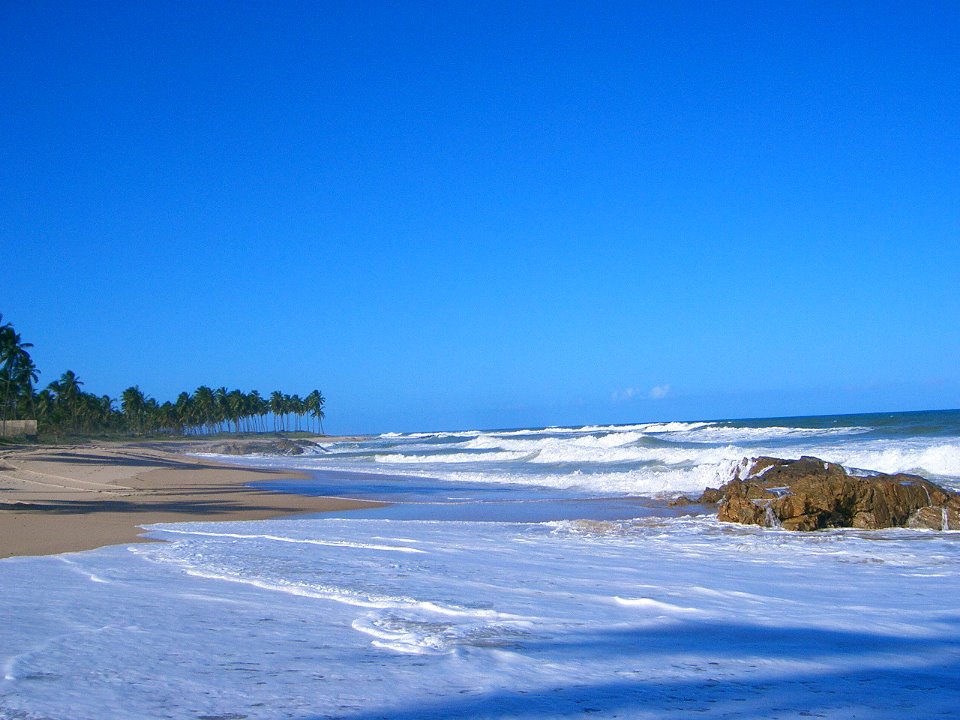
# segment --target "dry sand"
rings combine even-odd
[[[75,446],[32,446],[0,449],[0,558],[24,555],[38,555],[87,550],[106,545],[144,541],[141,526],[153,523],[199,520],[253,520],[292,514],[360,508],[379,504],[345,499],[303,496],[252,489],[246,484],[257,481],[302,477],[299,473],[240,469],[176,453],[189,447],[183,444],[104,443]]]

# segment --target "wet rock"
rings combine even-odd
[[[960,530],[960,511],[955,507],[937,507],[929,506],[917,510],[910,518],[907,523],[907,527],[916,528],[951,530]]]
[[[841,466],[806,455],[797,460],[762,457],[742,463],[736,478],[717,490],[707,489],[699,502],[713,502],[719,493],[718,519],[725,521],[804,531],[838,527],[873,529],[892,527],[907,527],[937,529],[960,529],[960,496],[919,476],[904,474],[891,475],[878,473],[862,477],[851,475]]]
[[[713,488],[707,488],[701,496],[695,499],[684,495],[677,496],[668,502],[668,507],[680,507],[692,505],[709,504],[718,504],[722,499],[723,495],[721,490]]]
[[[194,451],[198,452],[228,455],[280,455],[284,456],[301,455],[308,449],[312,451],[320,447],[317,443],[307,440],[293,440],[284,438],[265,440],[241,440],[209,443],[201,446]]]
[[[706,488],[704,492],[697,501],[704,504],[718,504],[723,498],[723,491],[715,488]]]

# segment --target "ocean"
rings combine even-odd
[[[960,410],[844,416],[394,434],[326,444],[303,456],[222,458],[243,464],[308,471],[311,479],[268,483],[281,490],[392,501],[390,507],[256,522],[151,525],[150,536],[167,542],[106,548],[90,552],[0,561],[0,717],[5,718],[514,718],[591,717],[842,718],[959,717],[960,694],[960,532],[831,530],[805,534],[720,523],[704,507],[670,508],[668,499],[724,483],[745,457],[814,455],[857,471],[913,472],[960,490]]]
[[[397,434],[389,433],[357,442],[333,443],[304,456],[243,458],[243,464],[306,470],[315,474],[310,481],[284,484],[292,491],[434,505],[483,504],[479,511],[464,509],[477,519],[564,519],[550,514],[564,511],[562,503],[576,505],[575,513],[605,512],[610,502],[632,497],[663,501],[683,493],[693,496],[728,481],[743,458],[764,455],[783,457],[816,456],[854,470],[917,473],[954,489],[960,489],[960,410],[730,421],[664,422],[626,425]],[[420,513],[423,517],[459,511],[435,507]],[[504,509],[517,504],[551,505],[541,512],[528,508]],[[591,512],[584,500],[601,500]],[[395,509],[393,514],[414,512]]]

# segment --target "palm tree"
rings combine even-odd
[[[49,387],[56,393],[58,403],[61,404],[70,416],[72,422],[71,427],[76,432],[80,398],[81,392],[80,387],[84,384],[72,370],[67,370],[58,381],[54,381]]]
[[[289,415],[293,413],[293,396],[284,393],[282,407],[283,415],[283,429],[287,430],[287,420]]]
[[[248,416],[252,418],[255,433],[261,431],[257,418],[262,418],[266,413],[262,411],[264,405],[264,401],[260,394],[257,390],[252,390],[247,396],[247,402],[246,411]]]
[[[186,434],[187,430],[194,424],[194,404],[193,400],[188,392],[181,392],[178,396],[175,405],[177,420],[181,433]]]
[[[101,408],[99,400],[93,393],[81,393],[78,399],[78,411],[79,429],[84,432],[89,433],[98,426]]]
[[[2,323],[3,314],[0,314],[0,342],[0,363],[4,363],[9,350],[14,344],[15,331],[12,323]]]
[[[8,366],[11,363],[17,336],[11,323],[0,324],[0,379],[3,383],[4,389],[4,396],[2,410],[3,429],[5,434],[5,427],[12,374]],[[2,314],[0,314],[0,323],[2,323]]]
[[[215,406],[214,407],[214,419],[216,423],[218,432],[223,432],[223,424],[229,416],[229,409],[227,401],[228,392],[225,386],[221,386],[214,391]]]
[[[262,432],[266,432],[266,424],[265,420],[266,416],[270,414],[270,403],[269,399],[260,397],[259,404],[258,414],[260,417],[260,426]]]
[[[10,371],[13,375],[14,397],[14,408],[15,420],[19,401],[30,408],[30,415],[35,416],[33,384],[39,380],[39,371],[30,356],[23,349],[18,349],[15,353],[14,368]],[[24,345],[31,346],[25,343]]]
[[[84,382],[70,369],[38,393],[33,391],[40,374],[28,351],[34,345],[23,341],[10,322],[4,323],[0,313],[0,420],[5,424],[11,412],[15,419],[21,411],[34,415],[46,431],[58,434],[69,427],[72,432],[128,432],[139,434],[150,432],[208,433],[216,431],[265,431],[265,416],[272,413],[274,430],[287,431],[289,415],[293,415],[294,429],[300,432],[304,416],[315,418],[322,433],[325,400],[319,390],[314,390],[305,398],[273,390],[268,400],[255,390],[248,393],[223,387],[213,390],[206,386],[199,386],[192,396],[188,391],[180,393],[175,402],[159,402],[146,396],[137,385],[122,391],[120,412],[114,406],[114,401],[108,395],[98,396],[82,391]]]
[[[297,394],[287,396],[287,411],[294,415],[294,430],[299,432],[300,426],[300,418],[302,417],[303,407],[303,403]]]
[[[109,430],[114,423],[114,418],[115,410],[114,406],[115,402],[109,395],[104,395],[99,398],[98,404],[99,406],[99,423],[104,430]]]
[[[240,420],[244,413],[245,399],[243,393],[236,389],[229,392],[225,397],[226,407],[229,419],[233,420],[236,432],[240,433]]]
[[[212,389],[206,386],[199,386],[194,393],[194,397],[200,422],[203,426],[206,433],[212,432],[213,420],[215,414],[214,410],[216,401]]]
[[[144,422],[144,417],[147,405],[145,396],[138,386],[131,386],[122,392],[121,397],[121,405],[123,414],[126,416],[129,430],[137,434],[142,434]]]
[[[17,414],[17,407],[21,396],[27,397],[32,404],[32,383],[38,380],[38,371],[26,349],[33,347],[32,343],[23,342],[20,335],[14,331],[13,326],[8,323],[0,326],[0,379],[3,383],[3,409],[2,418],[4,425],[4,432],[9,409],[12,405],[15,418]]]
[[[166,402],[156,408],[156,426],[161,431],[182,433],[183,426],[177,406],[167,400]]]
[[[270,400],[270,409],[274,417],[274,432],[277,432],[278,428],[278,419],[281,418],[284,408],[284,395],[280,390],[276,390],[271,393]]]
[[[56,401],[53,392],[49,389],[42,389],[36,396],[36,410],[38,425],[42,423],[45,427],[52,427],[56,426]]]
[[[305,400],[307,409],[313,417],[317,419],[319,427],[320,433],[324,435],[322,421],[325,416],[323,408],[325,399],[319,390],[315,389],[308,394]]]
[[[143,414],[143,424],[145,429],[151,433],[156,431],[159,426],[160,410],[158,402],[153,398],[147,398],[144,403]]]
[[[40,372],[31,359],[27,359],[24,363],[23,368],[24,377],[23,381],[24,389],[30,405],[30,413],[35,419],[36,415],[34,401],[34,393],[33,386],[39,379]]]

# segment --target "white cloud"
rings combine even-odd
[[[637,398],[646,398],[654,400],[659,400],[665,398],[670,393],[671,387],[668,383],[654,387],[647,391],[632,387],[625,388],[614,391],[611,396],[612,401],[619,402],[630,400]]]
[[[671,387],[668,383],[651,388],[648,394],[650,399],[658,400],[666,397],[670,393]]]
[[[618,402],[633,399],[639,392],[634,388],[625,388],[623,389],[617,390],[612,393],[611,398],[614,402]]]

